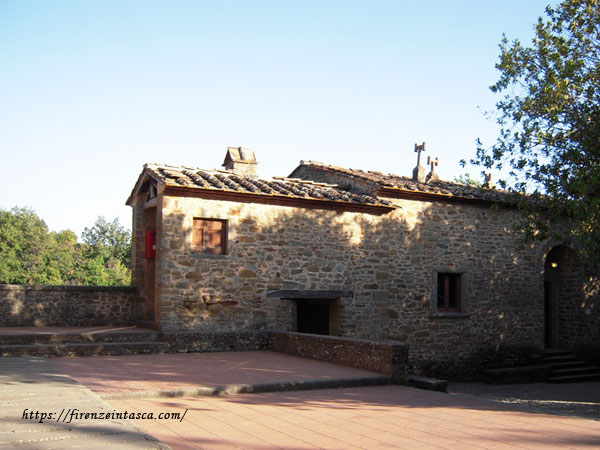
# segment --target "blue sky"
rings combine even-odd
[[[496,64],[502,33],[529,43],[533,25],[549,2],[545,0],[409,1],[148,1],[56,1],[0,0],[0,150],[2,158],[0,209],[16,206],[32,206],[52,230],[70,229],[79,233],[101,215],[131,227],[131,209],[124,204],[145,162],[180,164],[208,169],[221,167],[227,146],[244,146],[256,151],[261,177],[286,176],[304,159],[355,168],[410,175],[415,164],[414,143],[428,142],[426,156],[439,157],[438,174],[449,181],[464,172],[458,161],[473,156],[477,137],[492,145],[498,129],[482,112],[493,111],[496,98],[488,89],[497,79]]]

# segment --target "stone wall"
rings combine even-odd
[[[551,285],[556,285],[556,313],[557,344],[560,348],[593,353],[594,350],[598,350],[598,342],[600,342],[600,314],[598,314],[599,305],[600,283],[598,279],[589,278],[585,276],[580,263],[575,253],[566,246],[556,246],[551,253],[551,260],[559,265],[554,269],[547,263],[545,271],[550,273],[545,279],[550,280]]]
[[[292,333],[270,332],[268,349],[274,351],[333,363],[372,371],[388,375],[392,383],[404,384],[406,380],[408,361],[408,345],[390,342],[337,337],[299,333]]]
[[[196,333],[163,332],[161,334],[161,339],[169,344],[169,352],[176,352],[180,353],[189,352],[216,352],[239,351],[249,351],[264,350],[268,347],[269,338],[267,332],[246,331],[238,332]]]
[[[520,362],[531,352],[544,346],[544,321],[543,280],[538,261],[539,253],[534,246],[521,246],[512,228],[519,214],[513,209],[464,203],[422,202],[394,200],[402,209],[399,219],[409,225],[401,237],[395,239],[399,257],[390,263],[391,296],[390,315],[396,318],[390,325],[388,338],[410,343],[410,360],[415,372],[421,375],[455,378],[475,376],[482,368]],[[437,273],[459,273],[462,278],[461,313],[437,313]]]
[[[4,327],[27,326],[93,326],[116,325],[131,325],[135,323],[134,314],[134,306],[136,298],[136,289],[132,287],[63,286],[0,285],[0,326]]]
[[[475,204],[389,199],[399,206],[397,211],[383,215],[182,197],[160,196],[157,207],[160,224],[157,240],[156,285],[157,318],[163,331],[205,333],[241,331],[296,331],[296,302],[267,296],[268,291],[277,289],[350,291],[354,296],[335,300],[336,322],[335,335],[378,340],[392,340],[410,345],[409,365],[413,373],[429,376],[466,377],[476,374],[481,368],[517,362],[544,346],[544,254],[537,245],[520,246],[512,228],[518,214],[514,209]],[[209,255],[194,253],[191,249],[193,217],[228,220],[228,255]],[[460,312],[439,314],[436,303],[437,273],[459,273],[462,281],[462,304]],[[591,316],[598,318],[598,310],[594,309]]]
[[[338,335],[379,340],[392,339],[411,344],[411,363],[429,372],[454,371],[457,357],[473,359],[474,355],[494,353],[504,346],[540,347],[543,343],[543,308],[542,281],[535,269],[533,249],[516,250],[510,227],[515,215],[511,210],[496,211],[481,206],[400,201],[401,210],[384,216],[190,198],[164,197],[162,204],[162,232],[159,237],[161,329],[206,332],[246,330],[294,331],[294,302],[266,298],[267,291],[274,289],[292,289],[351,290],[355,297],[340,299]],[[191,251],[191,230],[194,216],[227,219],[229,226],[229,254],[222,256],[195,254]],[[467,280],[463,315],[436,316],[432,283],[438,271],[460,271]],[[431,368],[432,359],[438,364]]]

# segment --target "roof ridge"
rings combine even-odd
[[[336,188],[340,189],[338,184],[333,184],[322,182],[318,182],[311,180],[306,180],[298,178],[292,178],[277,176],[273,176],[272,178],[276,180],[287,181],[291,181],[289,182],[304,184],[325,187]]]

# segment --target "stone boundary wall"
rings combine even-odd
[[[119,287],[97,286],[45,286],[23,285],[0,285],[0,327],[33,326],[104,326],[131,325],[135,323],[135,304],[137,296],[136,288],[128,286]]]
[[[378,341],[331,336],[288,332],[269,332],[268,350],[319,360],[362,369],[389,375],[391,383],[405,384],[408,361],[409,348],[406,344],[384,341]]]

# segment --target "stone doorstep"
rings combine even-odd
[[[261,383],[251,384],[238,384],[210,387],[204,387],[174,390],[168,390],[125,392],[102,394],[100,396],[103,400],[150,398],[200,397],[205,396],[219,396],[250,393],[284,392],[291,391],[342,388],[348,388],[390,385],[390,378],[383,375],[372,375],[374,376],[328,379],[318,379],[298,381]]]
[[[407,380],[408,386],[420,389],[442,392],[447,393],[448,380],[437,379],[433,378],[419,376],[413,375],[408,375]]]

